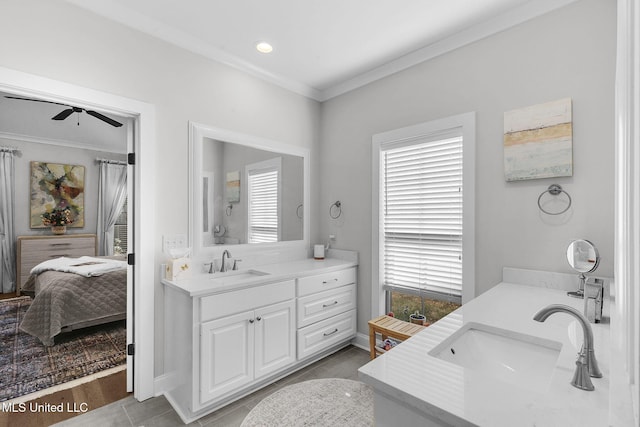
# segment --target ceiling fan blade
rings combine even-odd
[[[52,120],[63,120],[70,116],[74,111],[73,107],[68,109],[64,110],[56,115],[57,116],[52,117]]]
[[[123,124],[108,117],[100,113],[90,110],[85,110],[87,114],[88,114],[101,120],[115,127],[121,127]]]
[[[66,106],[69,107],[71,105],[51,101],[36,99],[20,97],[12,96],[5,95],[5,98],[20,100],[32,101],[37,102],[47,103]]]

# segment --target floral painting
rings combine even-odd
[[[564,99],[505,112],[504,117],[504,158],[505,180],[510,181],[567,176],[572,176],[572,106],[570,98]]]
[[[49,226],[43,224],[43,215],[56,211],[70,210],[70,222],[67,227],[84,227],[84,190],[85,166],[71,165],[32,161],[31,165],[30,202],[30,228],[44,228]]]

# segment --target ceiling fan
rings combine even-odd
[[[83,108],[61,103],[50,101],[28,98],[19,97],[11,96],[5,96],[5,98],[46,103],[61,105],[69,108],[62,111],[53,117],[52,116],[52,120],[63,120],[70,116],[73,112],[78,113],[84,112],[115,127],[121,127],[123,124],[106,116],[102,114],[92,110],[88,110]]]

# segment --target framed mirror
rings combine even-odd
[[[580,240],[575,240],[570,243],[567,249],[567,259],[570,266],[576,271],[583,274],[592,272],[596,270],[599,264],[600,260],[599,254],[595,246],[590,241],[579,239]]]
[[[196,255],[227,247],[263,248],[273,246],[308,246],[309,222],[304,207],[309,205],[309,150],[303,148],[190,122],[189,148],[190,152],[189,166],[190,204],[189,242]]]

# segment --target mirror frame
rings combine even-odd
[[[291,145],[263,138],[205,125],[190,121],[189,126],[189,207],[188,240],[194,256],[212,255],[225,249],[232,250],[236,248],[246,252],[253,250],[260,251],[275,248],[293,248],[308,249],[310,232],[309,209],[304,209],[303,220],[303,240],[283,241],[273,243],[221,245],[203,246],[202,233],[195,233],[195,224],[202,224],[202,195],[202,179],[195,179],[196,175],[201,178],[203,173],[202,160],[202,144],[205,137],[221,141],[239,144],[245,146],[271,152],[298,156],[303,158],[304,191],[303,198],[304,207],[310,206],[310,149]]]

